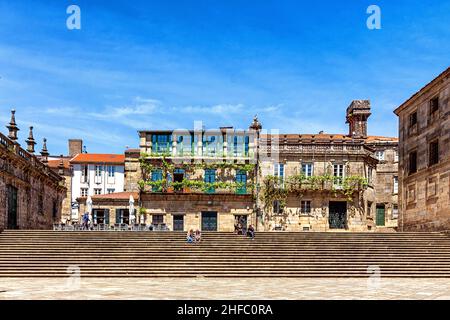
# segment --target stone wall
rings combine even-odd
[[[125,174],[124,179],[124,191],[131,192],[138,192],[139,190],[138,181],[142,179],[142,175],[140,165],[139,159],[140,157],[140,153],[139,149],[130,149],[125,151],[125,166],[124,170]]]
[[[444,230],[450,229],[450,109],[450,69],[448,69],[423,88],[419,92],[397,109],[395,113],[399,116],[400,140],[400,184],[399,188],[401,212],[401,216],[399,220],[401,231],[417,230],[421,231]],[[430,147],[430,142],[439,140],[439,163],[433,165],[429,163]],[[411,151],[417,151],[417,173],[409,173],[409,156]],[[430,101],[437,96],[439,100],[439,109],[435,114],[430,113]],[[413,112],[417,112],[417,125],[410,126],[410,116]]]
[[[10,148],[4,146],[10,142],[2,135],[2,144],[0,144],[0,187],[0,228],[8,228],[8,193],[7,191],[8,185],[17,189],[17,227],[21,229],[50,229],[53,223],[60,221],[61,217],[62,201],[65,195],[65,188],[60,183],[62,179],[47,166],[43,164],[33,156],[27,153],[17,145],[10,144]]]
[[[164,221],[172,231],[173,227],[173,215],[177,214],[181,214],[185,215],[184,225],[185,231],[191,229],[201,229],[201,213],[205,211],[211,212],[217,212],[217,221],[218,231],[225,231],[230,232],[234,231],[235,215],[244,215],[248,216],[248,224],[256,224],[256,218],[253,209],[253,201],[251,195],[213,194],[153,194],[149,193],[141,196],[142,207],[146,208],[146,219],[150,224],[152,215],[164,215]]]

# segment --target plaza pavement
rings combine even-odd
[[[285,299],[293,300],[312,299],[419,299],[450,299],[450,279],[440,278],[433,279],[429,278],[370,278],[366,279],[350,278],[195,278],[81,278],[72,277],[68,278],[0,278],[0,300],[11,299],[49,299],[53,300],[64,299],[188,299],[196,300],[207,299]]]

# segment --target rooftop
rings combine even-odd
[[[82,153],[77,155],[73,158],[70,161],[71,164],[86,163],[99,163],[120,164],[124,164],[125,160],[125,155],[123,154],[100,154],[86,153]]]

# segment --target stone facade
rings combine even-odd
[[[266,230],[309,231],[329,231],[332,226],[334,231],[342,230],[357,231],[374,230],[397,226],[397,218],[392,211],[397,204],[397,199],[393,189],[396,164],[392,155],[397,147],[396,139],[389,139],[389,145],[383,145],[387,159],[381,163],[374,157],[374,150],[368,145],[367,140],[359,141],[331,135],[322,134],[311,136],[305,135],[293,137],[294,136],[279,137],[283,142],[276,160],[266,160],[261,163],[262,181],[265,177],[274,175],[274,169],[278,166],[283,165],[283,179],[287,180],[300,174],[304,165],[310,166],[311,175],[317,177],[325,177],[334,175],[335,166],[342,165],[344,177],[360,177],[368,181],[367,187],[360,190],[351,195],[344,194],[339,190],[340,186],[328,181],[312,189],[307,187],[296,193],[292,192],[288,196],[284,207],[281,213],[272,208],[266,208],[260,201],[260,205],[267,216],[265,226],[260,226]],[[339,227],[330,225],[330,209],[337,202],[346,207],[344,218],[345,222]],[[308,203],[307,208],[302,208],[302,203]]]
[[[257,230],[314,231],[377,231],[397,227],[398,207],[397,185],[398,177],[398,138],[368,136],[368,120],[371,114],[370,102],[366,100],[355,100],[345,111],[350,134],[261,134],[262,125],[255,119],[248,130],[238,132],[229,127],[211,131],[199,130],[176,132],[161,130],[139,131],[140,142],[139,149],[129,149],[125,151],[125,170],[124,193],[93,197],[93,209],[108,211],[108,224],[121,223],[123,214],[128,206],[128,198],[131,193],[135,194],[135,206],[141,222],[166,225],[170,230],[209,229],[220,231],[233,231],[237,220],[241,219],[256,226]],[[285,199],[268,203],[264,199],[263,183],[272,177],[281,175],[287,191]],[[217,186],[212,193],[189,187],[189,182],[201,184],[212,178],[215,183],[233,184],[244,177],[247,187],[243,193],[235,189]],[[320,181],[318,185],[301,188],[295,191],[289,189],[287,185],[291,178],[305,175],[305,169],[312,180]],[[357,181],[355,189],[346,189],[347,179]],[[85,210],[86,198],[80,198],[80,216]],[[209,168],[214,168],[214,173],[207,179]],[[243,176],[241,166],[247,166],[247,171]],[[157,184],[158,181],[165,181],[166,187]],[[253,169],[248,169],[248,165],[254,165]]]
[[[59,222],[61,218],[62,201],[66,190],[60,176],[54,172],[44,163],[39,160],[31,151],[34,151],[34,139],[28,139],[28,151],[21,148],[17,141],[17,133],[18,129],[16,125],[13,112],[11,121],[8,127],[10,131],[8,138],[0,133],[0,230],[5,229],[50,229],[53,223]],[[46,156],[46,148],[44,143],[43,152]]]
[[[65,196],[62,202],[61,217],[61,222],[67,223],[73,219],[72,214],[72,201],[71,203],[72,195],[72,170],[69,162],[71,157],[66,157],[60,156],[62,157],[49,157],[48,166],[56,173],[64,179],[63,183],[67,191]]]
[[[450,67],[442,73],[395,110],[395,114],[399,117],[399,134],[400,138],[399,161],[399,199],[401,215],[399,221],[401,230],[407,231],[412,230],[428,231],[433,230],[450,230],[450,80]]]

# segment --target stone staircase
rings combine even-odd
[[[104,231],[78,232],[23,230],[5,230],[0,235],[0,277],[68,277],[78,267],[82,277],[285,277],[369,277],[378,269],[383,277],[450,277],[450,237],[440,233],[322,233],[257,232],[255,241],[230,233],[203,233],[203,242],[196,244],[186,244],[185,233],[171,232],[110,232]]]

